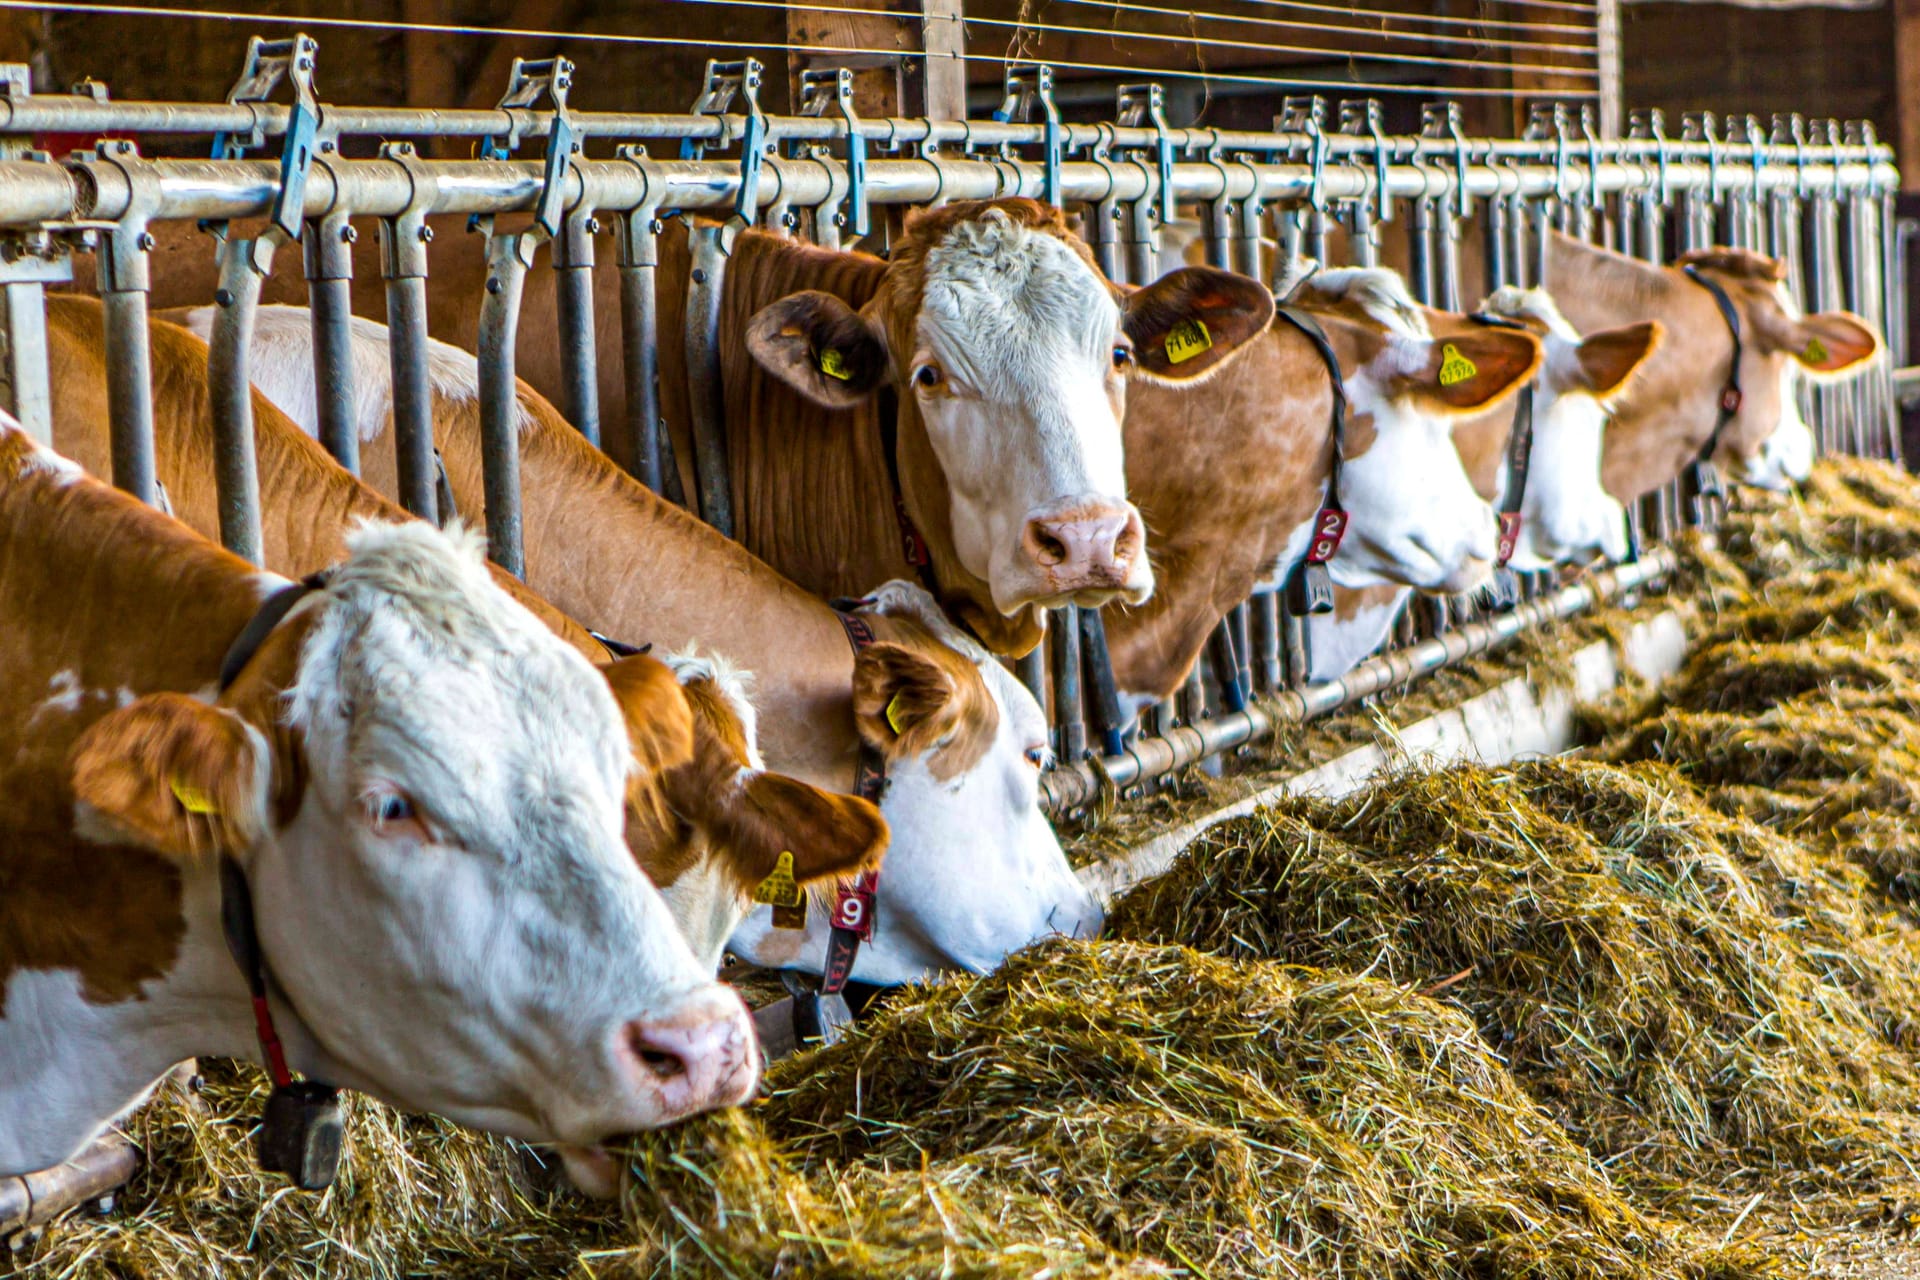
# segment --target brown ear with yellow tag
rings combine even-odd
[[[751,896],[755,903],[772,906],[775,928],[804,929],[806,917],[806,896],[795,875],[793,854],[789,851],[781,851],[774,870],[754,888]]]
[[[169,780],[170,789],[177,800],[187,812],[199,815],[213,815],[219,812],[218,806],[210,795],[175,776]]]
[[[1261,282],[1213,268],[1187,266],[1140,288],[1124,290],[1121,295],[1125,332],[1134,345],[1135,372],[1157,381],[1180,382],[1201,377],[1231,358],[1234,352],[1263,335],[1275,315],[1272,295]]]

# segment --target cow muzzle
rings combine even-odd
[[[619,1056],[631,1085],[660,1126],[703,1112],[742,1103],[751,1097],[758,1080],[758,1051],[750,1019],[737,994],[715,983],[693,995],[667,1018],[633,1020],[620,1028]]]
[[[1152,572],[1146,554],[1144,525],[1132,504],[1104,499],[1082,499],[1050,505],[1030,512],[1023,526],[1017,550],[993,587],[996,606],[1010,616],[1025,606],[1056,607],[1071,603],[1095,608],[1119,597],[1133,604],[1145,600],[1152,590]]]

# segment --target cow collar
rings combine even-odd
[[[1500,528],[1496,564],[1497,577],[1493,590],[1494,604],[1501,605],[1513,602],[1518,595],[1509,566],[1522,526],[1522,506],[1529,475],[1534,433],[1534,382],[1531,378],[1517,393],[1513,423],[1508,442],[1506,483],[1497,514]],[[1468,320],[1484,326],[1528,332],[1527,325],[1508,317],[1481,311],[1468,314]]]
[[[336,1089],[317,1080],[295,1081],[287,1065],[267,995],[268,969],[258,938],[249,886],[237,861],[226,855],[220,865],[221,921],[227,945],[248,987],[256,1024],[256,1033],[273,1086],[260,1129],[255,1157],[264,1171],[283,1173],[304,1190],[324,1190],[334,1180],[343,1142],[343,1122]],[[326,586],[327,574],[323,571],[280,589],[269,596],[231,644],[220,665],[219,689],[223,693],[235,682],[270,634],[304,598]]]
[[[1715,425],[1690,467],[1697,499],[1703,503],[1724,503],[1725,493],[1713,461],[1726,426],[1739,412],[1744,398],[1738,377],[1744,348],[1739,314],[1724,287],[1689,263],[1681,266],[1685,276],[1711,295],[1729,331],[1732,344],[1732,353],[1727,379],[1720,394]]]
[[[837,887],[820,994],[824,997],[839,997],[848,983],[861,943],[872,939],[879,871],[862,871],[850,882],[842,880]],[[878,808],[887,787],[885,761],[879,750],[861,739],[856,770],[855,794]],[[856,656],[876,643],[870,622],[856,611],[865,601],[837,600],[832,604]]]
[[[1321,326],[1304,310],[1277,304],[1275,314],[1295,327],[1312,343],[1327,369],[1333,400],[1331,421],[1332,455],[1324,503],[1315,515],[1310,541],[1301,562],[1290,573],[1286,586],[1289,610],[1297,616],[1330,612],[1333,608],[1332,586],[1328,562],[1339,549],[1349,518],[1339,499],[1339,480],[1344,457],[1344,440],[1348,402],[1338,358]]]
[[[898,459],[898,400],[890,387],[878,400],[879,430],[893,508],[899,532],[903,557],[913,568],[922,586],[938,599],[942,594],[933,568],[929,546],[905,506]]]

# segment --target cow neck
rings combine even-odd
[[[1743,399],[1739,376],[1743,352],[1742,330],[1738,311],[1723,286],[1689,262],[1682,266],[1683,275],[1710,294],[1728,330],[1731,340],[1731,358],[1727,376],[1719,395],[1714,426],[1691,464],[1693,485],[1700,498],[1711,501],[1724,501],[1724,492],[1713,460],[1728,424],[1738,415]]]
[[[1522,525],[1522,508],[1529,475],[1534,433],[1534,408],[1536,375],[1517,392],[1514,415],[1506,452],[1506,479],[1500,504],[1497,509],[1500,529],[1496,562],[1496,569],[1505,570],[1515,550]],[[1469,321],[1485,326],[1531,333],[1528,326],[1516,320],[1483,311],[1468,314]]]
[[[343,1125],[335,1088],[321,1081],[294,1081],[268,998],[270,972],[258,938],[250,887],[236,858],[223,854],[220,866],[220,913],[224,938],[249,992],[259,1047],[273,1087],[260,1128],[257,1157],[263,1170],[287,1174],[304,1190],[322,1190],[333,1182],[341,1149]],[[328,575],[323,571],[281,588],[268,597],[231,644],[220,665],[219,688],[222,695],[229,691],[272,633],[304,599],[325,588]]]
[[[521,433],[525,543],[528,582],[517,591],[542,601],[543,617],[561,613],[608,636],[675,650],[694,644],[722,655],[756,676],[760,747],[772,768],[821,787],[844,791],[850,784],[851,739],[838,728],[851,722],[851,660],[840,628],[826,603],[787,580],[742,547],[649,490],[586,442],[543,400],[528,394],[522,402],[531,420]],[[476,519],[484,507],[477,406],[467,402],[441,405],[436,414],[450,482]]]
[[[1304,309],[1276,304],[1276,316],[1297,328],[1308,340],[1324,362],[1333,392],[1329,431],[1333,445],[1323,505],[1316,514],[1306,550],[1287,578],[1289,605],[1296,615],[1324,613],[1333,608],[1332,585],[1328,563],[1337,551],[1349,520],[1339,497],[1339,481],[1344,458],[1348,399],[1339,360],[1324,330]]]

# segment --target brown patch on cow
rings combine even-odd
[[[864,741],[880,751],[889,762],[927,756],[929,771],[940,781],[948,781],[972,769],[986,755],[997,733],[999,711],[975,662],[936,639],[922,624],[906,617],[875,618],[877,632],[884,626],[886,637],[857,653],[853,681],[855,723]]]
[[[240,716],[179,693],[150,694],[95,721],[77,740],[71,756],[75,797],[141,845],[181,859],[238,855],[252,848],[264,834],[268,797],[256,791],[261,755]]]
[[[1378,425],[1374,414],[1364,411],[1353,411],[1347,415],[1344,437],[1343,462],[1361,458],[1371,449],[1378,439]]]
[[[1406,592],[1406,588],[1395,585],[1375,585],[1362,588],[1335,587],[1333,617],[1340,622],[1352,622],[1363,610],[1376,609],[1390,604]]]
[[[173,967],[186,932],[182,906],[182,877],[178,864],[152,851],[126,846],[92,844],[61,830],[25,831],[11,825],[0,829],[0,1015],[4,1015],[8,983],[15,972],[66,971],[76,973],[82,998],[93,1005],[118,1003],[137,998],[144,983],[164,977]]]

